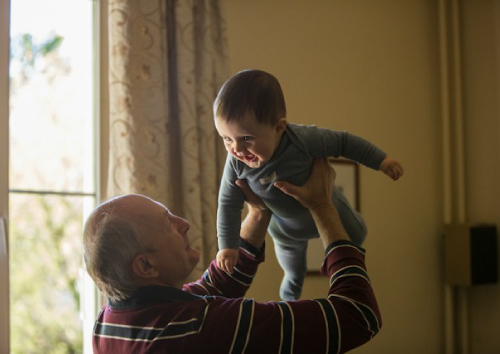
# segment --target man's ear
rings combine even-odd
[[[142,254],[135,257],[132,262],[132,268],[135,275],[142,278],[155,278],[158,276],[158,272],[151,263],[147,256],[143,254]]]
[[[285,117],[281,117],[283,118],[280,118],[275,127],[277,133],[281,133],[282,132],[286,129],[287,123],[287,119]]]

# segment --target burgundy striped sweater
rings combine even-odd
[[[99,315],[94,328],[93,343],[95,353],[273,353],[342,353],[369,341],[381,328],[381,319],[379,309],[367,275],[364,259],[364,250],[346,241],[341,241],[330,244],[321,271],[330,277],[330,287],[326,298],[285,302],[260,302],[243,297],[251,283],[259,265],[264,259],[264,253],[243,242],[240,247],[240,256],[234,273],[230,275],[219,269],[214,261],[197,282],[184,285],[183,290],[162,286],[153,286],[141,288],[125,301],[113,302],[105,306]]]

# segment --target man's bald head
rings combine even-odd
[[[87,220],[84,230],[84,256],[87,270],[99,288],[112,300],[120,300],[125,298],[138,287],[134,280],[134,276],[131,265],[134,258],[138,253],[142,252],[144,247],[141,237],[141,227],[138,222],[141,211],[134,206],[147,197],[136,195],[126,195],[114,198],[99,205],[91,214]]]
[[[112,300],[121,300],[126,298],[140,286],[157,285],[164,285],[180,288],[199,260],[199,252],[191,247],[187,234],[190,226],[186,220],[172,214],[164,205],[142,195],[131,194],[114,198],[98,206],[91,214],[86,223],[84,231],[84,252],[87,271],[101,290]]]

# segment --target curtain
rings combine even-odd
[[[216,234],[216,214],[218,187],[225,156],[223,145],[218,136],[213,123],[212,104],[218,89],[227,77],[225,25],[219,0],[109,0],[109,112],[110,146],[108,196],[114,196],[129,193],[137,193],[146,195],[165,204],[172,212],[187,219],[191,225],[189,236],[192,245],[200,252],[201,260],[191,278],[198,277],[213,258],[217,249]]]

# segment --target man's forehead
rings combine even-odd
[[[160,203],[155,201],[150,198],[146,196],[135,194],[128,195],[117,197],[109,201],[109,205],[107,207],[108,211],[123,214],[130,217],[136,216],[140,217],[147,216],[153,216],[154,214],[161,213],[169,210]]]
[[[114,201],[115,206],[112,212],[117,214],[132,222],[138,226],[145,227],[159,231],[163,231],[164,227],[165,216],[170,214],[169,210],[162,204],[148,197],[140,195],[126,195]]]

